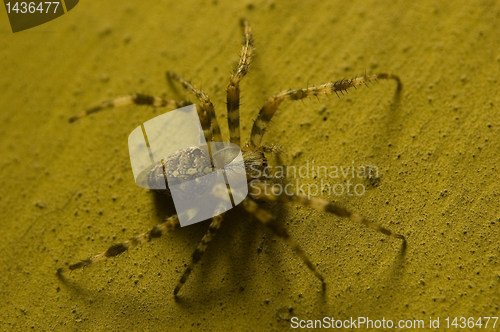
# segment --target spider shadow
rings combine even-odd
[[[389,120],[388,122],[392,124],[396,122],[399,122],[399,117],[395,116],[400,115],[398,111],[399,111],[401,105],[402,89],[403,91],[402,83],[400,86],[399,83],[394,93],[392,102],[390,106],[391,110]]]
[[[371,284],[375,286],[380,290],[380,296],[370,295],[369,297],[365,290],[361,289],[353,291],[350,284],[346,289],[336,289],[334,279],[330,276],[326,276],[327,283],[325,292],[317,300],[312,309],[317,312],[319,317],[335,316],[340,309],[336,306],[335,301],[339,296],[349,299],[348,307],[360,307],[367,308],[379,306],[383,297],[386,296],[390,297],[391,291],[386,290],[394,290],[397,292],[400,290],[405,269],[405,258],[407,250],[407,244],[404,240],[399,246],[399,252],[393,256],[392,261],[387,263],[387,267],[381,269],[374,275]],[[335,295],[331,298],[328,289]],[[392,237],[389,241],[393,240]],[[352,295],[357,293],[357,295]]]
[[[282,293],[286,290],[278,286],[287,284],[281,269],[273,268],[279,265],[279,255],[274,255],[276,245],[265,242],[263,250],[259,246],[259,239],[272,237],[273,233],[256,220],[252,220],[249,214],[242,212],[242,207],[237,207],[224,214],[224,220],[218,233],[207,249],[203,257],[193,271],[188,281],[192,286],[184,287],[174,300],[185,310],[192,310],[194,306],[202,308],[209,304],[215,304],[230,301],[230,305],[239,305],[244,306],[250,303],[259,303],[265,300],[255,296],[255,292],[247,292],[246,289],[265,289],[270,293]],[[222,278],[223,282],[214,287],[213,278]],[[206,225],[202,229],[207,230],[209,223],[201,222]],[[272,267],[266,270],[262,267],[267,265]]]
[[[165,74],[167,85],[170,89],[172,91],[172,95],[176,98],[171,98],[169,99],[182,100],[187,100],[186,97],[187,93],[186,95],[185,89],[181,89],[179,88],[180,84],[175,84],[174,80],[170,77],[169,72],[170,71],[166,71]]]
[[[405,262],[405,257],[407,253],[407,243],[405,239],[401,245],[399,253],[395,256],[392,262],[388,264],[387,268],[380,272],[386,271],[386,273],[380,273],[378,278],[374,279],[374,284],[378,285],[382,285],[381,290],[380,298],[377,296],[364,297],[363,301],[363,305],[366,307],[376,307],[380,302],[382,297],[393,298],[389,295],[393,291],[396,293],[405,291],[401,288],[402,284],[402,281],[406,265]]]
[[[74,295],[75,295],[75,298],[84,299],[89,299],[96,295],[96,293],[86,288],[82,287],[78,281],[79,280],[73,280],[58,271],[56,275],[59,281],[65,286],[68,291]]]
[[[375,129],[375,132],[383,133],[383,135],[378,135],[374,137],[374,142],[373,146],[382,146],[388,149],[393,145],[395,145],[400,140],[401,124],[402,119],[401,104],[403,89],[402,84],[399,84],[394,92],[391,104],[390,105],[390,111],[385,121],[381,122],[379,129]],[[404,270],[404,263],[408,245],[406,239],[402,242],[400,252],[395,259],[390,272],[386,276],[380,283],[385,284],[399,285],[400,283],[402,274]],[[381,155],[391,155],[387,152]]]
[[[162,222],[165,218],[176,214],[175,206],[173,200],[171,196],[151,191],[153,202],[154,210],[157,216],[161,219],[157,222]]]
[[[407,253],[407,247],[408,245],[406,239],[402,241],[401,248],[401,249],[399,253],[395,258],[394,264],[392,266],[391,272],[388,276],[387,279],[393,281],[397,281],[399,285],[401,281],[401,278],[400,278],[403,274],[405,266],[405,257]]]
[[[71,311],[77,315],[90,315],[95,321],[104,322],[111,322],[116,328],[116,322],[110,317],[110,313],[119,313],[130,319],[120,322],[126,325],[131,321],[138,321],[141,309],[145,304],[141,301],[131,292],[118,292],[106,290],[103,285],[102,289],[91,289],[80,286],[81,282],[77,279],[73,280],[61,274],[57,274],[60,283],[64,285],[64,291],[61,291],[61,295],[65,296],[73,303],[71,307],[78,308]]]
[[[392,142],[393,146],[399,139],[399,137],[401,126],[402,117],[401,110],[401,101],[402,97],[403,89],[402,85],[398,85],[393,95],[391,104],[389,105],[390,110],[387,116],[386,121],[380,121],[381,125],[374,132],[382,134],[374,136],[374,146],[388,146],[387,142]]]

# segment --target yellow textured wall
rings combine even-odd
[[[367,316],[373,319],[423,319],[427,325],[430,317],[456,317],[499,316],[499,186],[500,117],[499,113],[500,5],[492,1],[217,1],[107,1],[81,1],[71,12],[51,22],[13,35],[4,12],[0,24],[0,231],[0,330],[61,330],[84,331],[145,330],[289,330],[291,318],[312,319]],[[229,212],[219,233],[181,292],[180,301],[175,303],[172,292],[192,252],[208,227],[207,221],[188,227],[102,263],[58,280],[55,269],[88,257],[155,226],[173,209],[134,184],[128,158],[127,135],[141,123],[161,113],[148,107],[127,107],[98,114],[69,125],[68,118],[86,108],[118,95],[141,92],[194,100],[183,91],[166,83],[165,70],[176,70],[210,93],[221,123],[225,118],[225,87],[242,42],[239,19],[246,16],[254,31],[257,55],[243,84],[243,139],[247,139],[251,125],[266,97],[283,89],[308,86],[367,73],[389,72],[400,75],[404,86],[399,103],[394,98],[395,82],[385,81],[350,91],[348,96],[283,103],[264,142],[281,144],[286,165],[377,165],[381,182],[360,197],[322,195],[408,237],[405,253],[400,242],[349,221],[291,204],[267,206],[287,227],[328,281],[325,295],[320,284],[284,242],[243,212]]]

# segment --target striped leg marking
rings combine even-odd
[[[261,109],[257,118],[254,123],[251,131],[250,146],[259,146],[274,114],[283,101],[294,100],[298,100],[313,96],[330,95],[334,93],[338,96],[338,92],[342,93],[353,87],[363,84],[379,79],[394,79],[398,83],[397,91],[400,91],[402,87],[400,80],[397,76],[390,74],[377,74],[375,75],[365,76],[352,79],[330,82],[325,84],[304,89],[295,89],[283,91],[273,96],[271,96]]]
[[[213,218],[211,223],[207,232],[203,237],[201,241],[196,248],[192,256],[191,262],[187,267],[180,279],[174,291],[175,297],[185,283],[192,271],[194,267],[199,261],[203,255],[208,245],[212,240],[216,234],[219,229],[223,219],[222,215],[218,215]]]
[[[275,234],[284,239],[287,243],[295,252],[322,283],[324,286],[324,278],[319,272],[314,265],[309,259],[305,252],[301,249],[300,245],[295,241],[284,227],[276,222],[274,216],[267,211],[259,207],[259,205],[253,200],[247,196],[242,202],[242,206],[252,215],[275,232]]]
[[[281,147],[276,143],[271,146],[250,146],[248,142],[246,145],[242,147],[242,151],[249,151],[266,153],[277,154],[281,154],[282,152]]]
[[[253,51],[254,49],[252,32],[246,20],[242,21],[244,32],[243,46],[240,55],[240,59],[238,64],[232,73],[229,84],[227,88],[227,114],[230,137],[230,142],[240,145],[240,116],[239,112],[240,102],[240,93],[239,82],[246,74],[250,65]]]
[[[155,107],[163,107],[168,108],[175,109],[186,106],[192,104],[191,102],[183,101],[166,100],[160,97],[152,96],[144,94],[134,94],[132,95],[119,97],[115,99],[104,102],[99,105],[90,108],[69,119],[70,123],[94,113],[98,112],[105,109],[126,106],[135,104],[138,105],[147,105]]]
[[[59,274],[65,272],[87,267],[99,261],[116,256],[143,243],[150,241],[151,239],[160,237],[174,230],[180,226],[177,215],[175,215],[170,217],[164,222],[155,226],[154,228],[147,232],[132,238],[129,240],[112,246],[102,253],[63,268],[59,268],[57,272]]]
[[[254,182],[249,186],[251,193],[250,195],[255,198],[263,198],[273,201],[292,202],[324,212],[332,213],[340,217],[344,217],[356,222],[359,222],[370,228],[383,234],[403,240],[403,243],[406,243],[405,236],[392,232],[392,231],[380,226],[373,222],[368,220],[357,213],[351,212],[344,208],[334,204],[335,203],[318,198],[308,198],[308,196],[301,194],[289,194],[277,187],[264,184],[258,184]]]
[[[207,115],[210,120],[211,128],[212,139],[209,141],[222,142],[222,138],[219,125],[215,113],[214,106],[210,100],[207,94],[193,86],[190,82],[186,80],[180,75],[174,72],[168,71],[167,76],[168,79],[173,79],[177,81],[187,90],[194,94],[202,103],[201,107]]]

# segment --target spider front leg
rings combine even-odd
[[[261,222],[273,230],[275,234],[284,239],[287,243],[295,252],[322,283],[324,288],[325,284],[323,276],[319,272],[303,250],[302,250],[300,246],[291,236],[286,229],[281,225],[277,223],[274,216],[264,209],[260,208],[258,204],[252,198],[246,197],[242,203],[243,208],[252,215],[254,216]]]
[[[229,84],[227,88],[227,114],[230,137],[230,142],[231,142],[240,146],[240,116],[239,112],[240,100],[240,93],[239,82],[246,74],[250,65],[253,51],[254,49],[252,32],[246,20],[242,21],[244,32],[243,46],[240,55],[240,59],[238,64],[232,73]]]
[[[150,241],[151,239],[160,237],[174,230],[180,226],[177,215],[175,215],[170,217],[164,222],[157,225],[154,228],[147,232],[132,238],[129,240],[112,246],[102,253],[66,267],[60,268],[56,271],[59,275],[64,272],[87,267],[99,261],[116,256],[143,243]]]
[[[180,75],[174,72],[168,71],[167,74],[167,79],[173,79],[181,83],[184,88],[194,94],[202,103],[201,107],[207,115],[210,120],[211,128],[211,134],[212,136],[210,141],[218,142],[222,142],[222,138],[219,125],[216,116],[213,103],[210,100],[207,94],[193,86],[192,83],[186,80]]]
[[[207,232],[203,237],[201,241],[196,248],[192,256],[191,262],[186,268],[177,285],[174,291],[174,296],[176,296],[182,287],[185,283],[191,273],[193,268],[199,261],[203,255],[208,245],[212,240],[216,234],[219,229],[223,219],[221,215],[214,216]]]
[[[296,193],[291,193],[281,187],[273,186],[267,184],[252,182],[250,186],[250,195],[255,198],[263,198],[272,201],[292,202],[324,212],[332,213],[340,217],[348,218],[353,221],[361,223],[370,228],[383,234],[403,240],[403,245],[405,245],[406,241],[404,236],[393,232],[392,231],[380,226],[373,222],[368,220],[357,213],[349,211],[348,210],[333,203],[319,198],[309,197],[305,195]]]
[[[283,101],[292,100],[298,100],[313,96],[336,94],[345,92],[350,88],[373,81],[379,79],[394,79],[398,83],[397,91],[401,91],[402,85],[400,79],[396,75],[388,74],[376,74],[352,79],[330,82],[325,84],[304,89],[295,89],[283,91],[273,96],[271,96],[261,109],[257,118],[254,123],[251,131],[251,135],[249,145],[254,147],[259,146],[274,114]]]
[[[183,107],[192,104],[191,102],[183,101],[167,100],[163,98],[144,94],[131,94],[133,95],[119,97],[115,99],[103,102],[99,105],[90,108],[69,119],[69,122],[73,122],[83,117],[85,117],[91,114],[105,109],[126,106],[134,104],[139,105],[147,105],[155,107],[164,107],[173,109]]]
[[[194,104],[191,102],[170,100],[160,97],[137,93],[127,96],[118,97],[112,100],[106,101],[96,106],[90,108],[68,119],[70,123],[94,113],[111,108],[133,105],[144,105],[156,107],[163,107],[171,109],[175,109]],[[210,123],[210,119],[204,109],[203,109],[198,105],[196,105],[197,110],[201,123],[204,134],[207,140],[211,139]]]

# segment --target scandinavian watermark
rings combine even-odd
[[[361,196],[365,194],[366,190],[366,185],[359,180],[370,179],[379,179],[379,170],[377,166],[371,166],[355,165],[353,160],[350,165],[341,165],[319,166],[306,160],[306,164],[301,166],[269,166],[261,170],[250,165],[253,174],[256,174],[257,180],[251,181],[250,186],[256,196],[260,195],[262,190],[268,190],[267,186],[263,188],[257,184],[261,181],[274,181],[273,185],[268,189],[279,195],[283,194],[292,195],[298,192],[310,198],[322,194],[340,196],[344,195],[351,196]],[[290,181],[286,183],[281,183],[284,178]],[[316,182],[307,181],[312,178]]]

